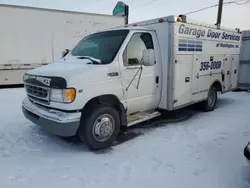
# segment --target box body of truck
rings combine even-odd
[[[241,34],[233,30],[223,29],[219,30],[214,27],[199,23],[190,21],[187,23],[176,22],[173,27],[174,29],[174,36],[173,69],[172,69],[170,64],[170,69],[173,73],[173,96],[172,101],[174,109],[198,102],[206,99],[210,88],[213,84],[222,93],[233,90],[237,87],[237,82],[239,59],[240,50]]]
[[[162,72],[161,82],[162,86],[161,91],[161,99],[158,107],[162,109],[173,110],[195,103],[205,100],[212,85],[215,84],[219,91],[223,93],[237,88],[240,49],[241,41],[241,35],[239,31],[230,29],[218,29],[214,26],[194,21],[178,22],[175,17],[167,17],[162,20],[169,20],[165,22],[161,22],[161,19],[157,20],[150,20],[129,25],[134,27],[143,26],[155,30],[158,38],[161,61],[161,66],[160,68]]]
[[[120,130],[120,126],[131,126],[159,116],[162,110],[171,111],[196,103],[201,103],[205,111],[212,111],[216,106],[218,92],[224,93],[237,87],[237,79],[241,38],[239,31],[224,29],[218,30],[213,26],[191,21],[183,20],[174,16],[156,19],[98,32],[84,38],[64,57],[56,63],[40,68],[29,71],[24,77],[25,86],[27,93],[27,97],[23,102],[23,110],[26,117],[36,124],[41,126],[48,131],[61,136],[72,136],[76,134],[92,149],[99,149],[110,145]]]
[[[98,14],[64,11],[48,9],[36,8],[20,6],[0,4],[0,22],[1,26],[0,33],[0,48],[1,52],[0,63],[0,85],[5,85],[22,84],[22,76],[27,70],[39,67],[40,66],[52,63],[61,57],[63,50],[72,48],[79,40],[85,36],[98,31],[112,27],[118,26],[124,24],[124,18],[116,16]]]
[[[240,57],[239,73],[238,82],[238,89],[249,90],[250,88],[250,30],[248,31],[243,31],[242,40],[241,50]]]

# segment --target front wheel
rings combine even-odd
[[[205,112],[212,111],[216,108],[217,102],[217,89],[213,86],[212,86],[209,91],[208,94],[207,101],[206,99],[203,103],[202,101],[202,107]]]
[[[82,141],[86,144],[89,149],[94,150],[102,149],[110,146],[115,140],[120,130],[120,120],[118,112],[113,108],[109,106],[101,105],[94,107],[91,108],[93,109],[89,109],[88,113],[82,115],[80,123],[79,134],[80,137]]]

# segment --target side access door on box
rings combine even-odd
[[[193,59],[193,55],[191,54],[178,54],[175,61],[174,76],[174,101],[174,108],[180,107],[185,105],[191,102],[192,100],[192,81]]]
[[[239,55],[235,54],[237,55],[226,55],[226,56],[223,63],[223,77],[224,88],[225,86],[224,91],[229,91],[237,88],[238,77],[239,59]]]
[[[203,100],[207,98],[208,92],[213,83],[217,81],[220,82],[222,79],[222,70],[224,55],[211,53],[210,54],[202,53],[200,54],[195,54],[194,69],[192,97],[194,103],[195,102]]]
[[[196,75],[197,64],[200,60],[199,56],[202,54],[202,41],[195,39],[179,36],[175,41],[177,48],[175,48],[174,77],[174,93],[174,109],[180,108],[194,102],[194,95],[199,95],[207,90],[206,83],[208,79],[202,78],[201,79],[206,81],[202,86],[195,81],[200,78],[199,71]]]

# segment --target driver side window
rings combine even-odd
[[[151,33],[134,33],[129,42],[127,45],[123,54],[123,60],[124,66],[133,66],[140,65],[142,60],[143,55],[143,51],[146,49],[154,49]]]

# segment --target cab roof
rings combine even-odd
[[[133,26],[135,27],[131,26],[126,27],[122,26],[124,27],[117,27],[109,29],[103,30],[101,31],[106,31],[121,30],[136,30],[151,31],[155,31],[155,29],[147,27]]]

